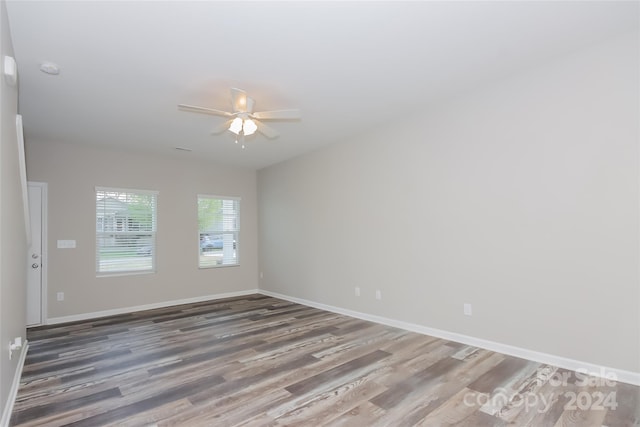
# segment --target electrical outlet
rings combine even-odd
[[[18,350],[22,348],[22,337],[17,337],[12,341],[10,341],[9,348],[9,360],[13,359],[12,358],[13,352]]]
[[[375,298],[378,300],[381,300],[382,298],[381,292],[380,290],[376,290],[375,294]]]
[[[355,296],[358,297],[360,296],[361,292],[360,293],[360,289],[359,287],[355,287]]]
[[[463,311],[464,315],[471,316],[472,314],[472,305],[468,303],[465,303],[464,306]]]
[[[57,301],[64,301],[64,292],[58,292],[57,295]]]

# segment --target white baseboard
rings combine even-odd
[[[190,298],[178,300],[167,301],[156,303],[128,307],[74,315],[55,317],[47,319],[46,324],[50,325],[78,321],[129,313],[134,312],[185,304],[201,302],[234,297],[245,296],[259,293],[257,289],[238,291]]]
[[[26,340],[23,345],[21,351],[16,369],[13,380],[2,415],[0,422],[0,426],[5,427],[9,426],[10,419],[19,387],[22,372],[28,350],[29,344]]]
[[[49,318],[45,324],[56,324],[97,318],[183,304],[193,303],[249,295],[258,293],[320,309],[398,328],[444,339],[542,363],[548,364],[571,370],[598,376],[614,376],[617,381],[640,386],[640,373],[613,368],[523,348],[425,326],[355,311],[260,289],[248,290],[210,295],[123,308],[61,317]]]
[[[320,303],[260,289],[258,292],[265,295],[340,314],[427,335],[493,351],[504,354],[555,366],[596,376],[603,377],[630,384],[640,386],[640,373],[613,368],[603,366],[527,349],[465,335],[406,322],[360,312]]]

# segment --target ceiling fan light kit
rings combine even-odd
[[[236,117],[231,123],[228,129],[228,130],[237,135],[241,134],[240,133],[243,129],[243,121],[240,117]]]
[[[179,104],[178,108],[183,111],[226,117],[230,119],[215,133],[220,133],[228,130],[241,138],[252,135],[257,131],[269,139],[277,138],[279,134],[276,130],[262,123],[262,121],[269,120],[293,120],[300,119],[301,115],[299,109],[276,110],[272,111],[254,112],[255,100],[247,96],[245,91],[237,88],[231,88],[231,104],[234,111],[230,112],[204,107],[195,106],[183,104]]]
[[[245,119],[243,125],[243,133],[245,136],[252,135],[257,130],[257,126],[252,119]]]

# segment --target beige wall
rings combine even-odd
[[[258,171],[261,288],[295,297],[614,368],[640,372],[639,203],[638,179],[639,101],[638,33],[570,55],[413,116],[389,118],[388,126],[373,130],[367,135]],[[473,317],[463,316],[463,303],[473,304]],[[363,296],[354,297],[354,286],[360,286]],[[382,301],[374,299],[376,289],[382,290]]]
[[[19,171],[18,152],[16,137],[17,89],[6,84],[4,76],[0,76],[0,83],[0,289],[0,414],[4,411],[19,357],[19,352],[14,353],[15,357],[9,360],[8,345],[15,337],[26,338],[25,330],[26,314],[25,302],[26,284],[26,259],[27,253],[22,196]],[[3,0],[0,4],[0,60],[6,55],[13,56],[5,3]]]
[[[257,250],[256,175],[255,171],[216,166],[209,162],[199,161],[196,153],[184,153],[183,158],[155,156],[59,143],[27,141],[27,158],[28,180],[48,182],[48,318],[90,313],[257,288]],[[152,190],[158,190],[157,273],[150,274],[95,278],[95,186]],[[208,269],[198,269],[197,194],[210,194],[241,197],[240,266]],[[56,249],[58,239],[72,239],[77,241],[77,249]],[[56,292],[65,292],[65,301],[56,301]]]

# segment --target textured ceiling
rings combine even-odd
[[[162,152],[178,156],[199,156],[215,162],[258,169],[406,117],[450,97],[471,90],[625,31],[638,28],[638,2],[250,2],[8,1],[10,26],[19,69],[20,111],[24,118],[25,138],[35,144],[50,141],[109,146],[130,150]],[[269,123],[282,134],[274,141],[258,135],[248,138],[246,150],[241,150],[229,133],[211,136],[210,131],[225,119],[177,110],[178,102],[227,110],[230,86],[245,89],[256,101],[256,110],[300,108],[304,117],[298,122]],[[45,75],[38,68],[44,60],[56,62],[62,70],[58,76]],[[177,146],[192,148],[191,154],[174,150]]]

